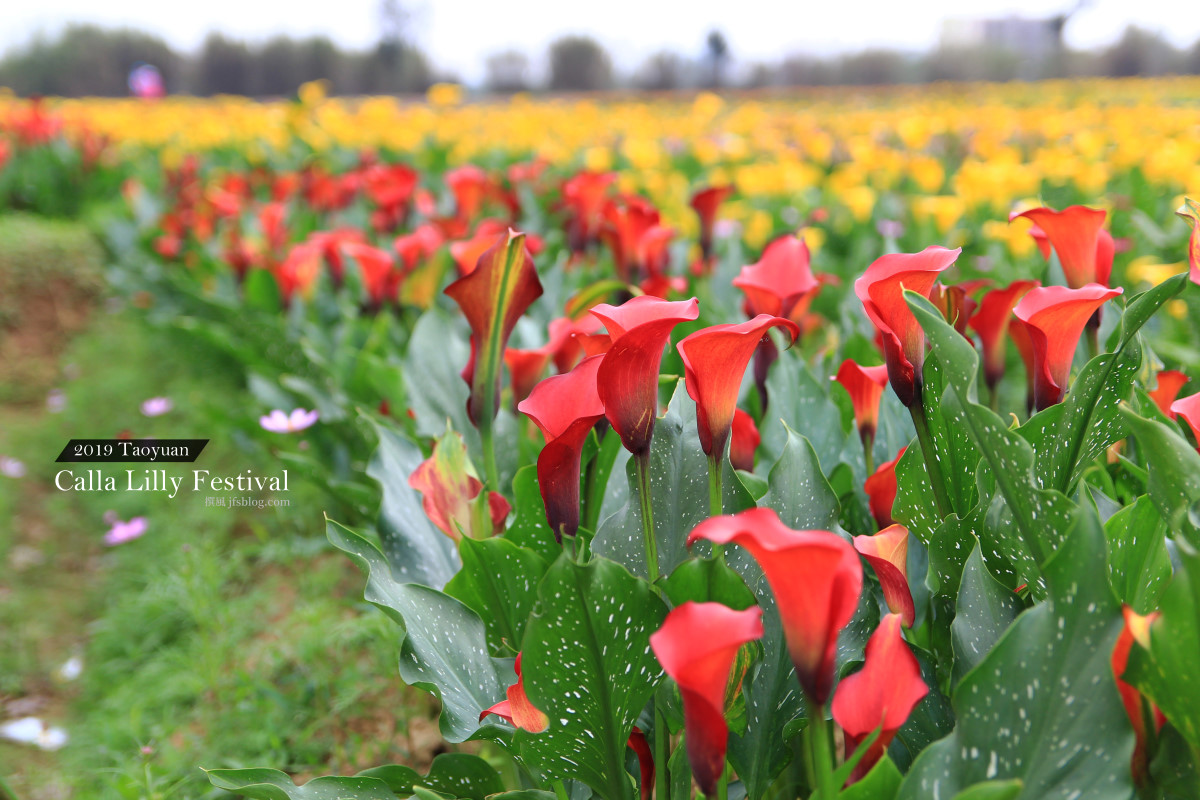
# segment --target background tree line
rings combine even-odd
[[[662,91],[693,88],[899,84],[943,80],[1008,80],[1063,77],[1200,74],[1200,42],[1180,51],[1157,34],[1131,26],[1117,43],[1092,53],[1061,49],[1037,60],[998,48],[939,48],[920,55],[880,49],[824,58],[799,54],[774,63],[734,63],[730,46],[717,30],[710,34],[692,57],[666,50],[652,55],[630,73],[619,73],[602,44],[587,36],[565,36],[549,44],[543,78],[537,78],[529,55],[513,49],[488,56],[483,90],[499,93],[523,91],[594,91],[621,88]],[[169,92],[199,95],[234,94],[263,97],[292,95],[301,83],[325,78],[335,93],[345,95],[419,93],[438,80],[456,80],[454,75],[440,73],[418,46],[402,35],[403,23],[398,16],[385,27],[378,45],[365,50],[345,50],[326,37],[295,38],[280,36],[255,44],[216,33],[210,34],[196,53],[181,53],[156,36],[129,29],[104,29],[89,25],[72,25],[54,37],[41,37],[0,57],[0,84],[21,95],[120,96],[128,94],[126,80],[131,67],[143,61],[159,68]]]

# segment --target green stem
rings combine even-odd
[[[659,576],[659,568],[651,496],[650,465],[650,455],[648,451],[644,454],[635,456],[635,464],[638,480],[638,487],[645,544],[647,568],[649,580],[653,583]]]
[[[1090,320],[1086,327],[1088,350],[1087,358],[1090,360],[1100,354],[1099,335],[1099,324],[1093,325],[1091,323],[1098,320],[1094,317]]]
[[[654,722],[655,726],[654,747],[655,777],[655,799],[660,800],[668,800],[670,780],[668,769],[670,750],[669,731],[666,726],[665,715],[662,708],[662,703],[656,695],[655,702]]]
[[[875,472],[875,464],[873,452],[874,434],[863,433],[860,437],[863,445],[866,473],[869,476]]]
[[[719,779],[717,787],[717,800],[728,800],[728,789],[729,771],[728,766],[726,766]]]
[[[484,458],[485,476],[487,488],[492,491],[501,491],[495,451],[493,429],[495,419],[485,412],[480,420],[479,431]],[[492,407],[493,397],[492,392],[485,392],[485,402],[488,412]]]
[[[708,470],[709,488],[710,518],[723,515],[722,474],[722,457],[710,455],[708,459]],[[724,562],[724,546],[719,544],[712,544],[712,551],[715,558],[720,562]]]
[[[836,800],[838,792],[833,779],[833,764],[827,722],[824,716],[824,709],[812,700],[808,700],[808,724],[805,733],[808,742],[813,772],[812,779],[816,789],[813,796],[816,800]]]
[[[919,396],[909,408],[922,452],[940,516],[944,519],[951,513],[952,507],[949,501],[940,465],[928,425],[923,404]]]

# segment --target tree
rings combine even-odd
[[[487,73],[486,84],[490,91],[500,93],[511,93],[529,90],[529,60],[525,54],[516,50],[506,50],[489,56],[486,61],[486,69]]]
[[[730,56],[728,44],[723,34],[717,30],[712,30],[706,38],[706,46],[707,58],[711,67],[711,87],[718,88],[723,85],[724,73]]]
[[[680,88],[684,83],[685,63],[678,54],[667,51],[662,51],[653,55],[646,60],[638,71],[636,81],[638,87],[648,91],[667,91]]]
[[[250,94],[252,90],[252,69],[254,60],[245,42],[231,40],[219,33],[211,33],[206,38],[201,49],[195,71],[196,91],[204,95],[227,94]]]
[[[596,40],[585,36],[568,36],[557,40],[550,46],[550,89],[557,91],[594,91],[608,89],[613,85],[612,65],[608,54]]]

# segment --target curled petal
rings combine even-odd
[[[880,582],[885,601],[890,611],[901,616],[904,626],[911,628],[915,620],[915,608],[907,576],[908,529],[902,525],[894,524],[872,536],[855,536],[853,542],[855,548],[873,568]]]
[[[1171,408],[1183,386],[1189,382],[1189,377],[1184,373],[1173,370],[1168,370],[1157,373],[1157,387],[1148,393],[1161,411],[1172,419],[1176,419],[1176,412]]]
[[[1200,450],[1200,393],[1176,400],[1170,405],[1170,410],[1177,418],[1182,417],[1191,430]]]
[[[1113,244],[1110,235],[1106,245],[1101,243],[1101,232],[1106,215],[1106,211],[1075,205],[1059,211],[1046,207],[1034,208],[1013,216],[1012,219],[1021,218],[1029,219],[1046,238],[1058,257],[1069,286],[1078,289],[1090,283],[1106,283],[1112,262]],[[1099,255],[1107,259],[1107,265],[1098,269]],[[1107,247],[1106,253],[1100,252],[1101,247]]]
[[[883,390],[888,381],[887,365],[867,367],[861,366],[851,359],[846,359],[840,366],[834,379],[847,390],[851,400],[857,427],[865,442],[873,439],[878,423],[878,412]]]
[[[759,261],[744,267],[732,283],[746,294],[748,313],[786,317],[799,325],[802,321],[821,286],[821,281],[813,275],[810,265],[810,252],[804,240],[793,235],[785,235],[773,241],[765,248]]]
[[[774,509],[756,508],[738,514],[713,517],[699,524],[688,537],[688,545],[702,538],[719,544],[734,543],[746,548],[762,568],[776,598],[790,654],[803,690],[817,703],[824,703],[832,686],[837,636],[853,615],[861,593],[863,576],[857,553],[850,544],[832,532],[816,530],[797,531],[784,526]]]
[[[734,468],[747,471],[753,471],[756,451],[761,441],[761,436],[751,416],[741,409],[735,409],[730,442],[730,461]]]
[[[897,492],[896,466],[907,448],[902,448],[893,460],[880,465],[872,475],[867,478],[864,484],[864,490],[868,496],[869,504],[873,516],[880,527],[884,528],[894,524],[892,517],[892,509]]]
[[[1005,369],[1005,344],[1013,309],[1019,300],[1031,289],[1041,285],[1038,281],[1025,280],[1014,282],[1007,287],[990,291],[984,295],[977,309],[968,322],[970,328],[978,334],[983,348],[985,376],[988,385],[994,388],[1003,376]]]
[[[1135,643],[1144,648],[1149,646],[1149,628],[1159,615],[1155,612],[1145,616],[1137,614],[1126,605],[1123,610],[1125,624],[1114,646],[1111,658],[1113,674],[1121,700],[1135,733],[1135,747],[1131,760],[1131,770],[1135,783],[1140,786],[1144,784],[1149,775],[1148,742],[1143,705],[1150,702],[1151,716],[1161,719],[1154,704],[1142,696],[1137,689],[1123,680],[1130,653]]]

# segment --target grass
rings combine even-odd
[[[280,472],[271,455],[225,425],[229,408],[253,404],[227,364],[188,340],[148,327],[135,310],[92,309],[86,329],[51,352],[37,350],[38,368],[66,396],[63,411],[50,414],[43,401],[45,386],[12,385],[26,372],[0,371],[0,453],[24,461],[29,473],[21,479],[0,477],[0,539],[0,719],[34,714],[67,730],[70,744],[53,754],[0,740],[0,777],[21,800],[61,798],[191,798],[224,796],[209,785],[199,767],[267,766],[285,769],[301,780],[320,774],[350,773],[385,762],[424,765],[441,746],[427,701],[403,687],[396,673],[395,625],[361,601],[362,576],[324,540],[321,496],[314,487],[290,483],[290,507],[235,510],[205,506],[206,492],[180,492],[173,500],[159,493],[58,491],[53,480],[59,468],[101,466],[112,475],[143,464],[67,465],[53,463],[69,437],[110,438],[127,429],[135,436],[211,438],[197,466],[220,474]],[[123,519],[141,515],[149,520],[146,536],[114,548],[103,546],[104,514],[111,509]],[[145,418],[138,409],[143,399],[170,396],[175,408],[164,417]],[[57,319],[32,319],[38,339],[58,336]],[[84,667],[75,681],[58,677],[59,666],[76,655]],[[31,336],[26,319],[12,329],[1,336]],[[191,464],[166,465],[170,475],[190,475]],[[0,251],[8,229],[0,221]]]

